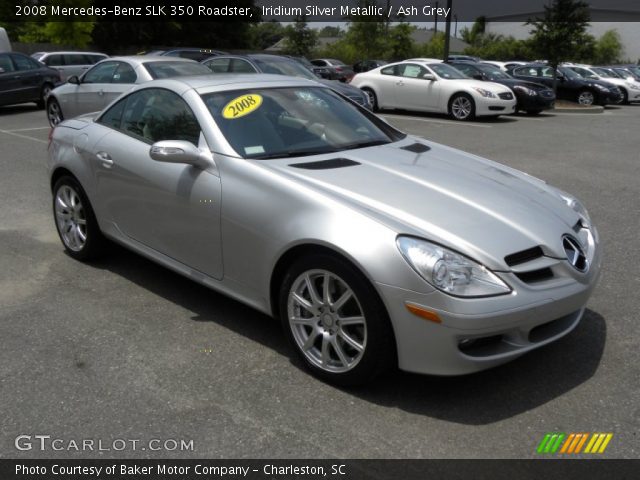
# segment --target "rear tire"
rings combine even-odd
[[[53,190],[53,209],[54,221],[60,238],[67,253],[76,260],[87,261],[98,257],[103,254],[106,248],[106,240],[101,232],[91,205],[83,189],[76,179],[70,176],[64,176],[56,181]]]
[[[397,364],[394,335],[385,307],[374,289],[364,275],[344,259],[328,254],[316,254],[302,257],[291,266],[283,279],[279,294],[279,312],[283,329],[296,353],[311,373],[323,380],[336,385],[349,386],[368,383],[381,374],[393,368]]]
[[[47,98],[52,90],[53,90],[53,86],[49,83],[45,83],[41,89],[40,98],[36,103],[37,107],[40,109],[44,109],[45,107],[46,102]]]
[[[472,97],[464,92],[453,96],[449,102],[449,114],[454,120],[465,121],[473,120],[475,117],[475,103]]]
[[[58,101],[54,98],[50,98],[47,103],[47,107],[46,108],[47,112],[47,116],[50,126],[53,127],[57,126],[60,122],[64,120],[64,117],[60,106]]]
[[[377,97],[375,93],[372,89],[368,88],[362,88],[363,92],[369,97],[370,102],[372,106],[372,110],[375,112],[379,111],[379,109]]]

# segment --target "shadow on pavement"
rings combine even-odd
[[[440,377],[419,375],[396,371],[371,385],[354,389],[343,389],[346,393],[372,403],[446,421],[474,425],[488,424],[500,421],[538,407],[562,395],[589,380],[596,371],[603,353],[606,337],[605,319],[595,311],[587,310],[581,322],[574,331],[553,344],[541,348],[503,366],[471,375],[456,377]],[[212,321],[241,335],[259,343],[288,358],[298,368],[304,368],[287,343],[278,321],[238,302],[198,284],[123,248],[114,245],[111,254],[92,266],[113,272],[194,313],[190,320],[199,321]]]

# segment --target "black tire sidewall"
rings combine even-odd
[[[303,257],[294,262],[285,275],[280,287],[278,300],[280,319],[285,334],[297,355],[314,375],[327,382],[341,386],[353,386],[367,383],[396,366],[395,338],[385,306],[367,278],[347,261],[337,256],[326,254],[316,254]],[[367,343],[363,356],[353,369],[342,373],[333,373],[324,371],[313,364],[307,359],[298,346],[289,325],[287,307],[289,291],[294,281],[304,272],[315,269],[324,269],[337,275],[352,289],[364,313],[367,330]]]
[[[104,238],[100,230],[92,207],[84,190],[76,179],[70,176],[63,176],[56,181],[53,190],[53,196],[52,207],[55,227],[61,241],[67,253],[74,259],[84,261],[96,258],[104,252]],[[57,223],[55,205],[57,192],[63,185],[67,185],[75,190],[80,198],[84,209],[87,228],[87,239],[82,249],[78,251],[74,251],[69,248],[65,244]]]
[[[459,93],[452,96],[449,102],[449,113],[452,119],[459,121],[469,121],[474,119],[476,115],[476,105],[474,100],[472,96],[466,93]],[[464,118],[460,118],[456,117],[453,113],[453,102],[460,97],[464,97],[468,99],[471,103],[472,107],[471,112],[468,116]]]
[[[372,103],[372,111],[376,112],[380,110],[378,103],[378,98],[375,92],[370,88],[365,88],[362,90],[366,93],[365,94],[369,96],[370,100]]]

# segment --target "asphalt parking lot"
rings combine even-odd
[[[390,112],[385,118],[405,131],[502,162],[536,176],[578,196],[587,206],[604,242],[605,259],[602,277],[579,328],[562,340],[496,369],[465,377],[441,378],[398,373],[364,389],[342,390],[322,383],[307,374],[293,357],[276,321],[119,248],[98,263],[80,264],[64,254],[53,224],[45,165],[48,129],[44,112],[28,105],[0,108],[0,337],[0,416],[1,420],[0,457],[131,457],[240,458],[244,457],[441,458],[530,458],[546,432],[613,432],[605,458],[638,458],[640,421],[639,277],[636,252],[640,251],[638,228],[640,224],[640,106],[611,107],[602,114],[548,114],[456,123],[443,117]],[[16,450],[13,440],[22,433],[71,440],[96,439],[111,447],[113,439],[160,439],[193,440],[193,450],[60,451]]]

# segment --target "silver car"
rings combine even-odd
[[[74,117],[82,114],[101,110],[119,96],[137,84],[156,79],[185,75],[200,75],[211,73],[207,68],[192,60],[172,57],[140,56],[108,58],[97,63],[80,77],[74,75],[68,78],[66,83],[53,90],[48,97],[46,104],[47,117],[50,125],[54,126],[64,119]]]
[[[103,252],[106,239],[113,240],[173,270],[279,319],[296,352],[314,374],[340,385],[365,382],[396,365],[407,371],[444,375],[464,374],[496,366],[563,337],[578,325],[600,272],[601,256],[598,233],[579,200],[535,178],[506,166],[398,131],[378,117],[315,82],[281,76],[255,75],[188,77],[154,81],[136,87],[98,114],[61,122],[52,133],[48,160],[55,224],[68,255],[84,262]]]
[[[37,52],[31,55],[31,57],[60,72],[61,80],[66,82],[69,77],[81,75],[93,65],[102,60],[109,58],[106,54],[95,52],[63,51],[55,51],[53,52]]]

